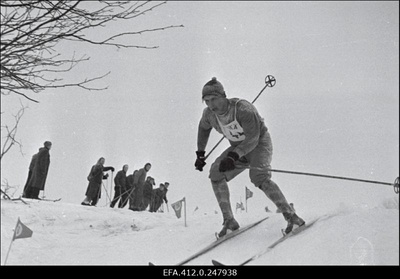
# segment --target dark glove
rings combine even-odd
[[[196,170],[203,171],[203,167],[206,165],[205,158],[205,151],[196,151],[197,158],[194,165],[195,165],[196,169]]]
[[[109,169],[113,172],[116,170],[114,169],[116,168],[112,167]]]
[[[105,179],[108,179],[109,175],[107,174],[106,173],[103,177],[103,181]]]
[[[236,152],[232,152],[232,151],[227,154],[227,157],[226,157],[220,162],[219,169],[220,172],[224,172],[235,169],[235,160],[236,162],[239,158],[239,156]]]

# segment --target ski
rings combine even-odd
[[[27,201],[31,200],[34,201],[32,200],[42,201],[53,202],[57,202],[61,200],[63,198],[53,199],[46,199],[42,198],[36,199],[32,199],[20,197],[16,198],[12,198],[9,200],[14,201],[21,201],[25,204],[29,204],[28,203]]]
[[[215,241],[210,244],[206,247],[192,255],[186,259],[177,264],[179,266],[183,265],[196,258],[204,254],[213,249],[222,243],[246,231],[252,228],[269,218],[270,217],[266,217],[254,223],[248,225],[244,227],[227,234],[224,236],[219,238]],[[150,262],[149,263],[150,266],[154,266],[154,264]]]
[[[256,222],[234,231],[218,239],[217,240],[206,247],[178,264],[179,265],[183,265],[196,258],[200,256],[213,249],[222,243],[252,228],[269,218],[270,217],[266,217]]]
[[[215,260],[212,260],[212,264],[215,266],[225,266],[225,265]]]
[[[239,265],[241,266],[246,264],[262,256],[270,251],[279,244],[291,237],[299,234],[316,223],[319,220],[323,217],[319,217],[309,222],[306,222],[306,224],[302,226],[296,228],[287,234],[283,236],[271,244],[264,250],[257,254],[251,257]],[[225,264],[213,259],[211,263],[215,266],[224,266]]]
[[[55,199],[48,199],[42,198],[38,200],[40,201],[44,201],[57,202],[61,200],[61,198]]]

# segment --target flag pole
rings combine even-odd
[[[245,188],[245,194],[246,208],[246,214],[247,212],[247,194],[246,185]]]
[[[5,266],[9,255],[9,253],[10,251],[14,240],[15,238],[17,226],[19,222],[19,216],[18,219],[16,226],[14,230],[13,236],[8,250],[6,256],[4,263]]]
[[[187,227],[186,216],[186,198],[184,198],[184,217],[185,227]]]
[[[9,253],[11,249],[12,244],[14,240],[15,239],[12,239],[7,253],[4,263],[5,266],[9,255]]]

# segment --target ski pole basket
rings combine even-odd
[[[399,177],[397,177],[394,182],[393,186],[394,188],[394,192],[397,194],[399,194]]]
[[[276,84],[276,80],[274,76],[270,75],[267,75],[265,79],[265,82],[268,87],[272,87]]]

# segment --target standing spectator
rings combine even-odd
[[[29,166],[28,177],[25,185],[24,188],[22,197],[26,198],[27,197],[26,195],[28,183],[32,176],[33,171],[36,161],[37,161],[38,153],[37,153],[33,155]]]
[[[146,208],[150,205],[152,196],[153,186],[154,184],[155,186],[155,179],[150,176],[148,176],[144,184],[143,189],[143,195],[142,210],[146,210]]]
[[[131,204],[129,209],[133,210],[134,211],[140,211],[142,207],[143,199],[143,188],[147,173],[151,168],[151,164],[150,163],[146,163],[143,169],[138,170],[137,177],[137,184],[134,190],[133,191],[133,203]]]
[[[166,196],[168,190],[166,186],[167,185],[165,185],[161,183],[159,187],[159,188],[153,190],[152,197],[152,199],[150,207],[150,212],[157,212],[158,210],[161,206],[163,202],[168,203]],[[167,182],[165,183],[169,185],[169,183]]]
[[[122,208],[127,204],[129,192],[128,194],[127,189],[127,185],[126,181],[127,179],[126,174],[129,167],[128,165],[124,165],[122,169],[117,174],[114,179],[115,187],[114,186],[115,192],[115,194],[113,199],[110,205],[111,208],[113,208],[119,199],[119,201],[118,208]]]
[[[53,144],[49,141],[44,142],[44,147],[40,148],[36,158],[33,163],[33,167],[31,176],[25,187],[26,188],[25,193],[26,198],[39,199],[40,190],[44,190],[46,180],[50,163],[50,156],[49,152]]]
[[[134,201],[134,191],[137,185],[138,179],[138,175],[137,177],[138,170],[134,170],[133,174],[127,176],[127,187],[129,190],[128,192],[129,208],[132,208]]]
[[[104,172],[110,170],[113,172],[115,169],[112,167],[104,167],[105,160],[102,156],[96,164],[92,166],[91,170],[87,179],[88,179],[89,182],[86,193],[86,196],[84,200],[81,204],[84,205],[92,205],[92,206],[96,205],[101,195],[101,188],[102,180],[108,178],[108,174],[104,176]]]

